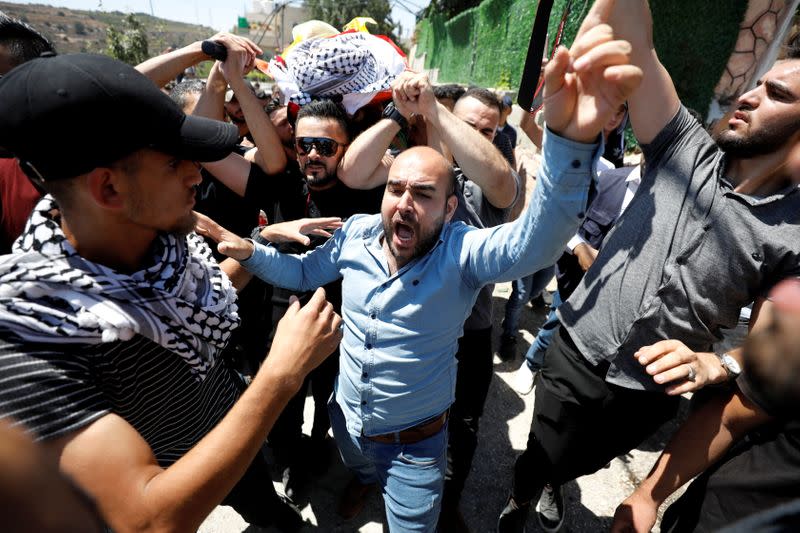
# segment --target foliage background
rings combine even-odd
[[[417,56],[426,55],[426,69],[439,69],[438,81],[452,82],[515,90],[520,81],[538,0],[484,0],[481,4],[450,18],[440,13],[433,13],[418,23],[416,32]],[[654,41],[662,62],[670,73],[683,102],[705,115],[716,84],[735,45],[739,26],[747,7],[747,0],[650,0],[654,21]],[[574,0],[561,43],[569,46],[592,2]],[[563,12],[568,0],[555,0],[549,23],[549,36],[552,44]]]

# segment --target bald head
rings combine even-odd
[[[448,196],[453,195],[455,188],[456,176],[454,168],[441,153],[427,146],[417,146],[406,150],[397,156],[389,171],[389,179],[410,173],[417,176],[426,176],[431,179],[435,179],[437,183],[443,184]]]
[[[458,203],[455,194],[455,173],[448,161],[438,152],[428,147],[416,147],[407,150],[397,157],[390,169],[381,209],[384,232],[384,249],[390,262],[390,268],[400,268],[409,261],[425,254],[434,247],[446,222],[450,222]]]

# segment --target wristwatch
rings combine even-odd
[[[721,364],[726,371],[729,379],[736,379],[740,375],[742,371],[741,367],[739,363],[734,357],[727,353],[717,354]]]
[[[250,239],[256,243],[260,244],[264,246],[267,246],[271,244],[268,240],[261,235],[261,231],[267,226],[265,225],[260,225],[251,231]]]
[[[404,116],[398,111],[393,102],[391,102],[383,109],[382,117],[390,119],[396,122],[400,126],[401,130],[407,130],[409,126],[408,122]]]

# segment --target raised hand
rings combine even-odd
[[[221,69],[227,80],[230,80],[233,76],[240,77],[244,76],[252,70],[254,66],[256,57],[260,56],[264,52],[249,39],[228,33],[222,32],[211,37],[211,39],[223,45],[227,50],[227,59],[222,64]]]
[[[196,233],[209,238],[218,243],[217,248],[219,252],[227,256],[240,261],[248,258],[253,254],[254,246],[252,242],[244,239],[226,229],[210,218],[200,213],[194,212],[196,218],[195,229]]]
[[[393,100],[398,110],[405,118],[409,119],[413,113],[425,116],[430,116],[435,110],[437,102],[429,79],[426,74],[406,71],[396,78],[392,85],[392,90]]]
[[[629,64],[632,47],[627,41],[615,40],[612,29],[607,23],[614,1],[600,0],[595,4],[582,25],[570,50],[560,47],[545,69],[544,102],[545,121],[549,128],[560,135],[581,142],[593,142],[616,110],[640,84],[643,74],[640,68]]]
[[[266,239],[273,243],[284,242],[297,242],[303,245],[308,246],[311,242],[308,235],[320,236],[329,238],[333,235],[327,230],[334,230],[340,228],[343,224],[339,217],[329,217],[325,218],[304,218],[291,221],[268,225],[261,230],[261,235]]]

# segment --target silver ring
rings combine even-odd
[[[691,382],[695,382],[696,378],[696,371],[694,367],[692,365],[688,364],[687,366],[689,367],[689,372],[686,378],[687,380]]]

